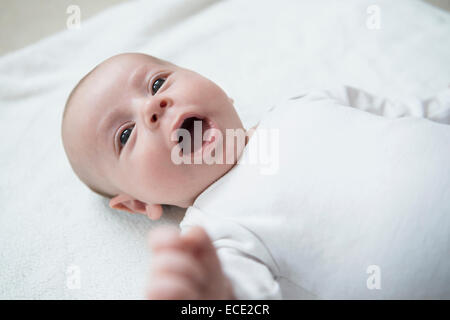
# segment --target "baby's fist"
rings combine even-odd
[[[223,272],[215,249],[210,239],[204,230],[199,227],[194,227],[186,234],[181,236],[175,228],[169,228],[165,227],[154,230],[151,234],[149,242],[153,252],[150,283],[147,295],[148,299],[199,299],[203,300],[208,299],[233,299],[231,284]]]

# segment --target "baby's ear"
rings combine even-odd
[[[134,199],[130,196],[123,194],[119,194],[111,199],[109,203],[111,208],[126,211],[130,213],[138,213],[147,215],[150,219],[155,220],[159,219],[162,214],[162,206],[158,204],[148,204],[139,200]]]
[[[110,208],[126,211],[130,213],[139,213],[146,214],[146,204],[127,195],[123,194],[119,194],[111,199],[109,203]]]
[[[228,97],[228,98],[233,105],[234,103],[234,99],[230,97]]]

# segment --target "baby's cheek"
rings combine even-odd
[[[134,174],[138,180],[148,188],[154,189],[162,193],[167,192],[173,189],[174,185],[178,185],[177,181],[177,174],[178,168],[172,163],[170,158],[164,157],[162,153],[155,152],[143,155],[137,157],[134,167],[136,169]]]
[[[165,164],[156,153],[152,154],[151,152],[146,154],[142,154],[137,156],[134,162],[137,170],[137,174],[143,177],[149,177],[158,178],[161,170],[165,170]]]

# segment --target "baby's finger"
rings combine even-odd
[[[147,292],[147,298],[154,300],[182,300],[199,299],[199,294],[191,284],[183,278],[174,276],[172,277],[168,277],[154,278]]]
[[[222,268],[220,261],[215,248],[210,238],[204,229],[200,227],[193,227],[187,234],[183,235],[183,240],[185,243],[185,247],[190,247],[199,264],[203,270],[204,273],[208,275],[213,275],[221,272]]]
[[[212,242],[211,241],[205,230],[201,227],[197,226],[194,226],[189,229],[187,233],[182,235],[181,238],[182,238],[186,248],[189,248],[196,251],[201,251],[205,249],[205,245],[207,249],[207,244]]]
[[[210,238],[206,232],[202,227],[195,226],[190,229],[188,233],[182,236],[182,238],[185,243],[185,245],[190,247],[197,251],[206,252],[217,252]]]
[[[202,289],[207,285],[204,270],[191,254],[177,250],[164,250],[154,257],[151,266],[151,273],[153,277],[165,277],[175,275],[185,278],[198,288]]]
[[[162,249],[169,248],[182,248],[182,242],[177,228],[169,226],[162,227],[156,228],[149,233],[148,241],[151,249],[156,252]]]

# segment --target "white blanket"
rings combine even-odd
[[[379,95],[402,99],[412,95],[426,99],[450,84],[450,15],[421,1],[376,0],[380,21],[379,29],[373,24],[374,10],[367,9],[374,1],[349,0],[343,3],[334,0],[312,1],[171,0],[167,1],[135,1],[118,5],[82,23],[80,30],[66,30],[26,48],[0,58],[0,127],[2,131],[0,160],[0,299],[62,299],[119,298],[128,299],[143,298],[151,256],[147,250],[146,235],[153,226],[179,223],[184,210],[168,208],[162,221],[152,222],[145,217],[127,214],[109,209],[106,200],[94,194],[81,184],[72,172],[63,152],[60,136],[60,121],[65,99],[77,80],[103,59],[121,52],[139,51],[154,55],[199,72],[221,85],[233,99],[246,128],[255,123],[263,112],[282,97],[293,95],[304,87],[325,87],[339,83],[349,84]]]

